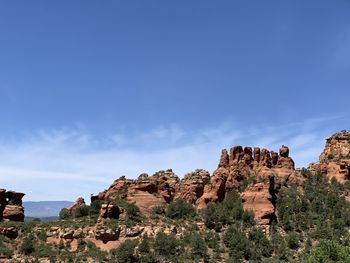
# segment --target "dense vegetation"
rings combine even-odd
[[[126,240],[117,248],[112,250],[108,253],[97,248],[95,244],[83,239],[79,240],[77,251],[73,253],[69,247],[69,243],[46,244],[47,230],[54,226],[81,228],[95,225],[101,202],[81,207],[72,216],[67,210],[63,209],[60,214],[61,221],[45,223],[40,222],[22,223],[11,223],[1,222],[0,225],[7,226],[15,225],[19,229],[22,242],[18,243],[14,240],[0,236],[0,254],[9,259],[15,252],[34,259],[47,258],[52,262],[57,262],[61,260],[65,262],[83,262],[89,259],[95,262],[138,262],[142,263],[163,262],[228,262],[308,262],[312,263],[321,262],[350,262],[350,206],[341,193],[348,189],[348,184],[343,185],[332,179],[329,183],[324,176],[312,175],[305,170],[307,177],[302,185],[291,185],[281,188],[277,195],[277,220],[270,228],[263,228],[256,225],[254,221],[254,216],[251,212],[243,210],[242,201],[238,192],[233,191],[227,194],[224,200],[220,203],[208,205],[206,209],[197,211],[189,204],[181,200],[176,200],[165,206],[153,208],[152,223],[162,224],[176,230],[172,232],[160,231],[153,236],[142,234],[139,238]],[[123,224],[129,229],[145,220],[141,215],[138,207],[120,199],[114,202],[125,209],[127,215],[123,222],[109,222],[116,227]]]

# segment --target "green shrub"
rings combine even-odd
[[[138,241],[128,239],[119,246],[119,247],[112,251],[112,254],[117,261],[119,263],[132,263],[137,262],[137,259],[134,252],[136,245],[137,247]]]
[[[0,255],[1,255],[6,258],[8,258],[8,259],[12,257],[13,253],[13,251],[5,246],[4,244],[0,243]]]
[[[126,225],[130,227],[131,226],[136,224],[137,223],[142,221],[142,217],[141,214],[139,207],[132,203],[130,203],[123,199],[118,199],[114,201],[115,204],[123,208],[126,212]]]
[[[189,258],[195,261],[195,262],[199,262],[202,260],[206,261],[208,258],[208,253],[207,255],[208,250],[206,242],[204,240],[198,232],[194,231],[187,231],[185,234],[184,238],[184,242],[190,249],[189,254]]]
[[[339,262],[350,262],[350,247],[346,246],[343,246],[338,243],[334,241],[326,240],[321,240],[317,247],[311,250],[310,254],[306,257],[306,262],[311,263],[318,263]]]
[[[231,225],[225,233],[223,239],[224,243],[229,250],[229,254],[231,259],[234,261],[238,262],[242,260],[244,256],[244,258],[249,259],[250,257],[250,250],[249,241],[246,236],[242,230],[235,226]]]
[[[90,207],[87,205],[82,205],[80,206],[79,206],[75,209],[74,213],[74,217],[77,218],[88,216],[89,214]]]
[[[89,211],[89,215],[92,216],[98,215],[100,211],[101,207],[103,203],[103,201],[101,200],[93,200],[95,201],[91,202]]]
[[[60,212],[59,213],[59,218],[63,220],[63,219],[67,219],[71,217],[70,211],[66,208],[62,208]]]
[[[166,209],[166,213],[165,211],[166,216],[172,219],[187,219],[192,218],[196,216],[196,212],[193,206],[189,203],[181,199],[177,199],[169,204]]]
[[[265,234],[263,233],[261,229],[253,228],[249,233],[248,238],[250,242],[250,246],[251,250],[250,254],[251,254],[250,258],[253,259],[257,260],[262,258],[263,257],[269,257],[272,255],[273,249],[271,242],[267,239]]]
[[[30,255],[35,251],[34,244],[34,237],[31,235],[27,237],[23,240],[23,242],[20,247],[20,251],[21,253],[26,255]]]
[[[160,258],[160,259],[171,260],[169,261],[176,259],[177,255],[177,252],[178,242],[174,234],[169,234],[169,235],[162,232],[158,232],[155,238],[154,250],[155,249],[156,256]]]
[[[244,211],[242,201],[239,193],[235,191],[230,191],[232,192],[227,193],[225,199],[220,203],[209,203],[206,208],[202,210],[202,214],[206,227],[210,229],[214,229],[219,232],[223,226],[233,224],[238,221],[244,222],[243,223],[248,226],[251,226],[255,224],[254,220],[254,216],[253,212],[249,211]]]

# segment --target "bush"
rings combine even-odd
[[[334,241],[325,240],[321,240],[317,247],[313,249],[307,257],[307,262],[311,263],[315,263],[340,262],[350,262],[350,248],[347,246],[343,246],[338,243]]]
[[[119,263],[132,263],[137,262],[137,259],[135,255],[134,254],[135,247],[137,246],[138,242],[139,241],[128,239],[119,246],[119,247],[112,251],[112,253],[117,261]]]
[[[89,215],[91,216],[98,215],[100,211],[103,201],[101,200],[93,200],[95,201],[91,202],[89,211]]]
[[[195,261],[195,262],[199,262],[202,260],[206,261],[208,258],[208,253],[207,255],[208,249],[206,243],[199,233],[195,231],[189,231],[185,233],[184,242],[187,246],[188,245],[190,249],[189,258]]]
[[[195,210],[191,204],[181,199],[177,199],[169,204],[166,209],[166,213],[165,211],[166,216],[172,219],[187,219],[192,218],[196,216],[196,214]]]
[[[295,232],[290,232],[286,239],[287,241],[288,247],[291,249],[295,249],[299,248],[300,244],[299,243],[299,235]]]
[[[66,208],[62,208],[60,212],[59,213],[59,218],[63,220],[63,219],[67,219],[71,217],[71,215],[68,209]]]
[[[155,242],[154,247],[156,255],[162,259],[168,260],[172,260],[176,259],[177,253],[178,242],[176,239],[175,235],[171,234],[166,234],[162,232],[160,232],[156,235],[155,240]]]
[[[82,206],[78,206],[75,210],[74,213],[74,217],[77,218],[82,217],[90,215],[89,214],[90,207],[86,205],[80,205]]]
[[[219,232],[224,225],[229,225],[233,224],[238,221],[242,221],[245,225],[250,226],[255,224],[254,220],[254,216],[253,212],[249,211],[244,211],[241,198],[239,194],[235,191],[230,191],[226,196],[224,200],[220,203],[209,203],[206,208],[202,210],[202,214],[206,227],[210,229],[214,229]]]
[[[272,255],[273,249],[271,242],[267,239],[265,235],[262,231],[261,229],[253,228],[249,233],[248,237],[250,242],[251,253],[251,259],[260,259],[263,257],[269,257]]]
[[[0,255],[6,257],[4,258],[8,258],[8,259],[12,257],[13,251],[10,249],[4,246],[5,245],[0,243]]]
[[[20,251],[21,253],[26,255],[30,255],[34,252],[35,248],[34,247],[34,237],[31,235],[27,237],[23,240],[23,242],[20,247]]]
[[[232,225],[228,229],[225,233],[223,239],[224,243],[229,250],[229,253],[230,257],[234,262],[241,261],[243,257],[247,259],[251,258],[250,257],[250,250],[249,241],[242,230],[237,227]]]
[[[127,201],[123,199],[119,199],[114,202],[114,203],[119,206],[125,209],[126,213],[126,224],[129,226],[131,226],[137,223],[142,221],[142,217],[140,211],[140,210],[135,204],[127,202]]]

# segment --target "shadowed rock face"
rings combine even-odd
[[[22,206],[22,199],[25,195],[26,194],[13,191],[7,191],[4,189],[0,189],[0,220],[17,221],[24,221],[24,209]]]
[[[311,164],[309,168],[314,173],[320,173],[327,176],[330,179],[334,177],[339,182],[343,183],[350,179],[350,131],[344,131],[337,133],[333,134],[332,136],[326,139],[326,144],[324,149],[320,156],[319,161],[315,164]]]

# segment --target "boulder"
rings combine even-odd
[[[68,209],[71,214],[75,214],[74,213],[78,207],[80,207],[86,205],[84,198],[80,197],[69,207],[68,208]]]
[[[106,203],[108,204],[102,204],[101,207],[99,214],[99,217],[102,218],[106,219],[107,218],[115,219],[119,219],[120,211],[119,207],[118,206],[111,203]]]
[[[14,205],[6,205],[3,211],[3,213],[2,218],[6,220],[13,221],[19,221],[23,222],[24,220],[24,209],[22,206]]]
[[[14,239],[18,237],[18,232],[17,228],[13,227],[0,227],[0,235],[10,238],[10,239]]]

